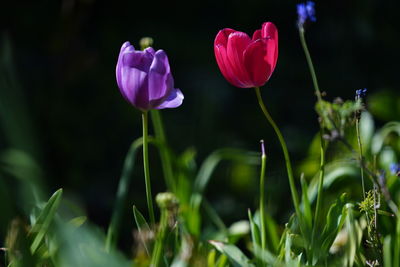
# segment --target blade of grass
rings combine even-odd
[[[147,222],[144,217],[136,207],[137,206],[133,206],[133,212],[136,225],[138,229],[139,234],[144,247],[146,251],[147,255],[150,255],[145,241],[144,238],[143,239],[145,233],[149,233],[151,230]]]
[[[217,250],[228,257],[233,266],[238,267],[255,267],[240,249],[233,245],[217,241],[211,240],[210,239],[209,243],[214,246]]]
[[[30,248],[33,255],[37,250],[43,240],[49,229],[50,225],[53,220],[57,210],[61,201],[62,194],[63,190],[59,189],[52,195],[43,209],[38,218],[36,222],[32,227],[30,234],[34,235],[33,241]]]

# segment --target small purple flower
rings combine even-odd
[[[312,1],[306,1],[308,2],[304,3],[297,4],[298,24],[298,26],[302,28],[304,24],[307,20],[314,22],[316,21],[315,10],[314,5],[315,7],[315,3]]]
[[[399,176],[400,174],[400,164],[396,163],[391,163],[389,167],[390,172],[394,175],[395,175]]]
[[[182,104],[184,97],[182,93],[179,89],[174,88],[174,81],[170,69],[168,58],[165,52],[162,50],[155,51],[153,48],[149,47],[143,51],[135,49],[129,42],[125,42],[121,48],[116,68],[116,75],[117,83],[121,93],[126,100],[135,107],[143,111],[154,109],[175,108]]]
[[[362,98],[366,96],[367,89],[365,87],[364,89],[360,89],[356,90],[356,99],[358,99]]]

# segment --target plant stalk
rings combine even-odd
[[[301,215],[299,205],[299,199],[293,176],[293,172],[290,159],[289,154],[286,143],[278,127],[274,121],[266,108],[261,96],[260,89],[259,87],[255,87],[255,90],[257,97],[259,105],[264,115],[274,130],[279,140],[284,155],[287,171],[292,198],[295,210],[296,213],[299,219]]]
[[[143,154],[144,174],[145,178],[146,196],[150,219],[151,224],[155,225],[155,219],[153,205],[151,189],[151,185],[149,168],[148,155],[148,113],[147,111],[143,111],[142,115],[143,137]]]

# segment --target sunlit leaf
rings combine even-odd
[[[255,267],[240,249],[233,245],[217,241],[210,240],[209,243],[215,247],[218,251],[226,255],[229,259],[233,266],[242,267]]]

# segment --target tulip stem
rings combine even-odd
[[[266,249],[266,236],[265,215],[265,173],[266,159],[266,155],[264,146],[264,142],[265,141],[261,140],[261,149],[262,153],[261,158],[261,163],[260,184],[260,208],[259,206],[260,212],[260,217],[261,237],[261,247],[263,251]]]
[[[260,89],[259,87],[255,87],[255,90],[257,97],[259,105],[264,115],[270,124],[273,128],[278,138],[282,148],[285,160],[287,171],[292,197],[293,202],[296,213],[300,221],[301,212],[300,214],[298,193],[297,192],[294,180],[292,168],[290,159],[286,143],[278,127],[274,121],[266,108],[261,96]]]
[[[143,137],[143,154],[144,174],[145,178],[146,196],[150,219],[151,224],[155,225],[155,219],[153,206],[151,188],[150,175],[149,171],[148,154],[148,113],[147,111],[143,111],[142,115]]]

